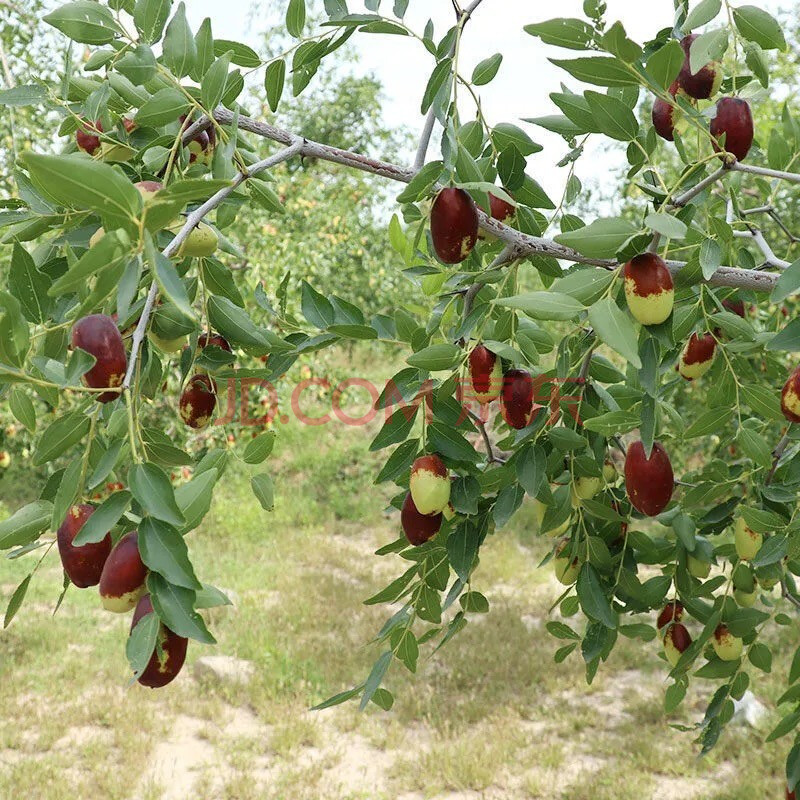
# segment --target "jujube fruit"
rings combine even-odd
[[[515,429],[522,429],[529,425],[539,407],[534,404],[534,392],[533,379],[527,370],[514,369],[506,372],[503,378],[503,387],[500,402],[501,413],[504,420],[509,426]]]
[[[78,148],[92,156],[100,147],[101,141],[98,132],[103,132],[103,127],[100,119],[93,122],[84,122],[82,127],[76,131],[76,143]]]
[[[783,414],[786,419],[793,423],[800,422],[800,366],[791,373],[784,386],[781,393],[781,409]]]
[[[439,456],[434,454],[418,457],[411,466],[409,486],[411,497],[415,506],[419,513],[424,515],[439,514],[448,504],[450,499],[451,483],[447,468]]]
[[[707,99],[714,96],[718,92],[722,82],[723,75],[719,62],[713,61],[709,62],[703,66],[695,73],[691,73],[690,58],[690,48],[692,43],[697,38],[697,34],[690,34],[683,37],[680,42],[685,54],[684,62],[677,79],[680,88],[690,96],[696,99]]]
[[[483,405],[490,402],[499,396],[503,383],[502,365],[500,358],[483,345],[479,344],[470,352],[469,359],[470,378],[475,399]]]
[[[693,642],[687,628],[681,623],[676,623],[670,625],[666,630],[663,644],[666,657],[670,664],[675,667],[683,654]]]
[[[187,638],[180,636],[165,626],[163,622],[159,622],[156,646],[146,667],[137,680],[141,684],[150,688],[160,688],[171,682],[180,672],[185,660],[188,642]],[[154,613],[150,595],[145,593],[138,601],[132,619],[130,631],[132,632],[139,621],[148,614]]]
[[[654,253],[647,252],[636,256],[624,265],[624,285],[627,304],[632,315],[643,325],[653,325],[662,323],[671,315],[674,303],[674,286],[671,273],[662,258]]]
[[[740,560],[745,561],[749,561],[755,558],[763,543],[763,535],[755,531],[748,526],[743,517],[739,516],[736,520],[734,526],[734,536],[736,552]]]
[[[64,571],[75,586],[85,588],[98,584],[105,563],[112,548],[111,534],[107,532],[101,541],[75,546],[72,542],[95,510],[93,506],[85,504],[71,506],[57,532],[58,549]]]
[[[657,629],[660,630],[668,624],[672,622],[680,622],[683,616],[684,608],[680,601],[675,600],[668,603],[659,614],[657,620]]]
[[[669,88],[668,92],[672,99],[670,102],[658,96],[654,101],[651,116],[653,126],[660,137],[668,141],[674,141],[675,132],[681,133],[686,128],[687,124],[683,110],[676,104],[675,99],[680,89],[676,80]]]
[[[713,365],[716,349],[716,340],[710,332],[698,337],[697,333],[692,333],[680,357],[678,367],[679,374],[684,378],[690,381],[702,377]]]
[[[625,478],[627,494],[634,508],[647,516],[656,516],[666,508],[672,496],[674,485],[674,476],[669,457],[662,445],[658,442],[654,443],[649,459],[646,458],[644,446],[640,440],[628,446],[625,463]]]
[[[442,522],[442,513],[430,514],[421,514],[415,505],[410,492],[406,496],[401,509],[401,525],[407,539],[412,545],[419,546],[434,536],[440,529]]]
[[[716,113],[710,124],[710,132],[714,140],[713,144],[716,151],[725,151],[733,154],[740,162],[747,156],[753,141],[754,132],[752,115],[748,102],[739,98],[727,97],[719,100],[717,104]],[[724,134],[724,143],[720,146],[718,140]]]
[[[95,357],[96,362],[82,378],[85,385],[92,388],[109,388],[122,386],[127,366],[127,358],[121,334],[112,318],[103,314],[93,314],[78,320],[73,327],[71,339],[73,347],[82,349]],[[119,392],[111,392],[97,393],[96,399],[100,402],[104,403],[117,399]]]
[[[454,188],[445,188],[439,192],[434,201],[431,212],[431,236],[434,248],[439,259],[446,264],[459,263],[467,258],[475,246],[478,234],[478,214],[476,205],[468,193],[462,189]]]
[[[104,608],[115,613],[125,613],[132,610],[145,590],[145,583],[148,571],[141,558],[138,546],[138,532],[132,531],[123,536],[116,544],[107,558],[100,577],[99,591]]]
[[[217,400],[217,389],[215,381],[206,374],[195,374],[189,380],[186,387],[180,396],[179,407],[181,419],[190,427],[196,429],[204,428],[212,420]]]
[[[726,625],[720,623],[715,630],[712,639],[712,645],[715,652],[720,659],[724,661],[733,661],[737,660],[741,657],[743,650],[743,643],[742,639],[734,636]]]

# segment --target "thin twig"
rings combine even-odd
[[[800,183],[800,174],[751,165],[743,164],[737,161],[728,166],[728,169],[736,171],[761,176],[777,178],[792,183]]]
[[[415,158],[413,168],[415,172],[420,170],[424,164],[434,127],[436,118],[434,106],[432,103],[426,117]],[[483,0],[474,0],[466,9],[461,10],[458,5],[454,3],[454,8],[459,24],[463,27]],[[453,42],[448,53],[448,57],[452,56],[455,48],[455,42]]]
[[[790,266],[790,262],[780,258],[776,255],[760,230],[756,227],[746,222],[747,226],[747,230],[734,230],[733,233],[736,238],[751,239],[763,254],[765,259],[765,265],[783,270]],[[730,199],[727,204],[726,215],[726,221],[730,224],[734,224],[733,204]]]
[[[205,216],[215,209],[243,183],[251,177],[280,163],[300,153],[305,140],[295,136],[293,142],[285,149],[252,165],[247,172],[239,172],[229,185],[220,190],[199,207],[190,213],[181,229],[171,242],[164,248],[163,255],[168,258],[177,251],[193,230],[203,220]],[[149,320],[158,292],[158,286],[155,279],[150,286],[143,310],[134,333],[129,361],[122,387],[125,391],[130,388],[142,343],[145,337]]]
[[[720,167],[699,182],[684,193],[673,199],[668,205],[675,207],[680,207],[685,206],[688,202],[701,193],[709,186],[719,180],[727,171],[727,167]]]
[[[486,423],[479,416],[467,408],[467,412],[470,417],[476,424],[482,436],[487,452],[488,463],[495,463],[502,464],[506,463],[506,460],[500,457],[495,455],[486,427]]]

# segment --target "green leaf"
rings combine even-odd
[[[618,622],[617,617],[611,606],[602,586],[598,573],[592,565],[587,562],[582,565],[577,582],[577,592],[581,607],[586,615],[611,629],[616,629]]]
[[[772,666],[772,655],[769,647],[762,643],[756,642],[749,648],[748,657],[751,663],[756,667],[766,673],[770,673]]]
[[[231,62],[240,66],[247,68],[256,68],[262,65],[262,61],[257,52],[247,45],[236,41],[230,40],[218,39],[214,41],[214,54],[221,57],[230,51],[231,55]]]
[[[780,351],[793,352],[800,351],[800,318],[795,318],[784,328],[766,344],[766,349],[772,351]]]
[[[134,677],[139,677],[144,671],[149,663],[156,646],[161,623],[156,613],[148,613],[139,619],[128,637],[126,644],[126,657],[134,673]]]
[[[436,96],[447,80],[451,79],[452,63],[452,59],[448,57],[437,63],[432,72],[425,89],[423,96],[421,107],[421,113],[426,115]]]
[[[800,288],[800,258],[792,263],[789,267],[780,274],[777,282],[770,296],[771,303],[779,303],[795,292]]]
[[[627,220],[620,218],[600,218],[585,226],[576,230],[560,234],[554,237],[558,243],[574,249],[585,256],[593,258],[613,258],[622,245],[635,234],[639,232],[637,228]]]
[[[0,523],[0,551],[28,544],[36,540],[41,532],[48,527],[52,517],[53,503],[43,500],[38,500],[21,508]]]
[[[159,573],[151,572],[147,579],[147,587],[150,593],[153,606],[159,617],[168,628],[180,636],[191,638],[206,644],[215,644],[216,641],[207,628],[202,618],[194,609],[195,594],[193,590],[171,584]]]
[[[410,356],[406,360],[412,366],[431,371],[441,371],[451,369],[458,364],[462,356],[462,350],[453,344],[441,343],[428,346]]]
[[[105,234],[98,243],[89,249],[63,274],[52,283],[48,290],[49,296],[56,297],[65,294],[75,292],[86,286],[89,279],[109,269],[117,266],[130,256],[130,241],[124,231],[118,232],[114,231]]]
[[[674,216],[663,212],[650,212],[645,219],[645,224],[652,230],[667,238],[676,239],[684,239],[688,231],[686,224]]]
[[[36,415],[33,403],[23,390],[15,388],[10,391],[8,398],[9,407],[15,418],[27,428],[31,433],[35,432],[36,426]]]
[[[185,285],[179,276],[176,269],[170,260],[155,248],[152,240],[149,236],[145,248],[145,252],[156,280],[163,293],[184,316],[190,320],[195,320],[196,316],[192,308]]]
[[[722,58],[728,46],[728,34],[727,29],[718,29],[699,34],[692,43],[690,49],[690,69],[693,75],[711,61],[717,61]]]
[[[444,166],[443,162],[437,160],[425,164],[415,175],[401,194],[397,196],[397,202],[402,204],[415,202],[427,195],[430,190],[440,177]]]
[[[266,69],[265,76],[265,86],[268,103],[273,113],[277,110],[284,87],[286,71],[286,65],[284,59],[277,59],[269,64]]]
[[[251,487],[254,494],[265,511],[270,512],[274,509],[274,487],[272,479],[267,472],[251,477]]]
[[[172,584],[190,589],[201,589],[202,587],[196,576],[188,555],[188,550],[184,539],[176,528],[152,517],[145,517],[139,525],[138,544],[143,563],[150,569],[160,574]]]
[[[18,585],[11,597],[5,613],[4,622],[4,628],[8,627],[22,604],[26,595],[33,573],[31,573]]]
[[[159,41],[163,33],[164,27],[171,11],[172,0],[136,0],[133,13],[134,24],[146,42],[151,43]]]
[[[159,90],[140,107],[135,118],[137,124],[146,127],[159,127],[174,121],[181,115],[189,111],[191,105],[186,95],[171,87],[166,87]]]
[[[627,360],[637,369],[641,368],[641,362],[638,352],[638,338],[632,320],[609,298],[605,298],[589,308],[589,321],[598,337]]]
[[[269,456],[272,451],[276,437],[274,431],[268,431],[251,440],[246,446],[242,457],[244,462],[248,464],[256,464],[261,463]]]
[[[388,669],[392,659],[392,650],[383,653],[376,661],[364,686],[364,692],[360,704],[360,710],[364,710],[379,687]]]
[[[77,0],[60,6],[54,11],[43,17],[43,21],[56,28],[74,41],[92,45],[101,45],[113,41],[121,32],[110,9],[90,0]]]
[[[540,291],[496,299],[495,304],[503,307],[518,309],[533,319],[550,320],[565,320],[572,319],[584,310],[584,306],[571,296],[552,291]]]
[[[189,74],[193,69],[196,58],[196,46],[194,37],[186,19],[185,6],[184,2],[180,2],[172,19],[167,26],[163,44],[163,61],[177,78],[181,78]]]
[[[211,110],[216,108],[224,95],[231,58],[231,53],[228,52],[221,56],[208,68],[203,77],[201,85],[201,97],[204,108]]]
[[[503,59],[502,53],[497,53],[478,63],[473,71],[472,78],[472,83],[477,86],[488,84],[496,76]]]
[[[416,672],[419,650],[418,642],[410,627],[403,626],[394,629],[391,634],[390,641],[395,657],[405,665],[407,669],[413,673]]]
[[[480,456],[471,444],[456,430],[449,425],[435,420],[428,427],[427,433],[430,446],[447,458],[465,462],[475,462],[479,460]]]
[[[110,228],[123,227],[130,229],[142,209],[141,195],[122,171],[107,164],[87,158],[81,155],[55,156],[26,152],[20,158],[34,182],[45,194],[63,206],[94,211],[110,223]]]
[[[201,590],[197,591],[196,595],[195,604],[195,609],[202,609],[213,608],[228,605],[233,605],[230,599],[219,589],[208,584],[203,584]]]
[[[90,425],[89,417],[79,411],[73,411],[55,420],[41,435],[33,454],[33,462],[35,466],[40,466],[58,457],[83,438],[88,432]]]
[[[173,487],[164,471],[153,463],[146,462],[141,464],[135,464],[129,469],[128,480],[130,490],[137,501],[147,513],[161,520],[177,527],[185,525],[185,520],[176,503]]]
[[[8,279],[8,288],[12,295],[19,301],[23,314],[28,321],[35,323],[43,323],[48,319],[52,303],[48,294],[51,283],[51,279],[37,268],[33,259],[27,251],[20,245],[15,243],[12,253],[11,262]]]
[[[663,89],[668,89],[679,73],[684,61],[684,51],[680,44],[677,40],[672,39],[650,56],[647,62],[647,72],[659,87]]]
[[[129,491],[115,491],[99,506],[95,510],[75,537],[72,544],[78,546],[83,544],[100,542],[117,523],[128,508],[132,496]]]
[[[755,43],[765,50],[777,49],[782,51],[786,50],[786,41],[782,30],[779,24],[766,10],[750,5],[732,8],[734,22],[742,37]]]
[[[300,38],[306,19],[306,11],[305,0],[290,0],[287,10],[286,17],[286,26],[290,35],[296,38]]]
[[[213,488],[218,478],[219,472],[217,468],[211,468],[202,472],[196,472],[192,480],[176,488],[175,493],[175,499],[178,507],[186,520],[185,526],[181,529],[181,533],[185,533],[197,527],[210,509]]]
[[[630,141],[636,138],[639,130],[639,125],[631,109],[623,101],[616,97],[586,90],[585,97],[593,116],[601,131],[610,137],[622,141]]]
[[[286,209],[282,203],[278,194],[266,184],[260,181],[255,180],[248,183],[248,189],[255,202],[267,210],[271,212],[282,214],[286,213]]]
[[[509,123],[499,123],[491,130],[491,137],[498,151],[503,151],[512,146],[516,148],[522,156],[527,156],[542,151],[542,146],[533,141],[527,133],[516,125]],[[497,194],[499,187],[492,191],[499,197],[502,197],[508,201],[509,197]]]
[[[717,15],[721,9],[721,0],[701,0],[692,10],[688,15],[682,27],[684,31],[691,31],[712,21]]]
[[[699,415],[686,429],[684,433],[684,438],[689,439],[714,433],[720,430],[731,416],[732,412],[730,408],[723,407],[721,408],[713,408]]]
[[[539,37],[543,43],[575,50],[586,50],[592,41],[594,32],[591,25],[581,19],[569,18],[560,18],[538,23],[524,25],[524,31],[532,36]]]
[[[211,324],[217,330],[231,343],[247,347],[266,348],[267,343],[266,339],[244,310],[235,305],[227,298],[216,295],[208,299],[208,311]]]
[[[0,106],[11,107],[20,107],[32,105],[39,105],[44,102],[47,97],[47,92],[43,86],[35,85],[21,85],[8,89],[0,90]]]
[[[580,81],[594,85],[614,87],[637,86],[639,82],[634,71],[617,58],[600,56],[594,56],[566,60],[548,59],[555,65],[563,69]]]

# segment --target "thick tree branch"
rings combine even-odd
[[[288,147],[281,151],[252,165],[247,172],[241,172],[226,186],[189,214],[181,229],[163,250],[163,255],[169,258],[177,251],[193,230],[209,213],[215,209],[243,183],[251,177],[299,154],[305,142],[302,138],[292,135]],[[129,389],[132,381],[139,353],[146,334],[150,316],[158,293],[158,286],[155,280],[151,284],[139,321],[133,335],[130,358],[122,386],[123,390]]]
[[[491,233],[509,246],[492,265],[498,267],[518,259],[534,255],[549,256],[569,262],[587,264],[611,270],[619,267],[617,260],[587,257],[570,248],[549,239],[525,234],[494,219],[479,210],[479,224],[482,229]],[[413,169],[408,169],[364,155],[305,139],[300,151],[303,156],[321,159],[405,183],[410,182],[415,173]],[[778,275],[763,272],[722,266],[718,268],[706,283],[712,286],[746,289],[762,292],[770,292],[776,284]],[[274,141],[291,144],[293,134],[275,126],[240,115],[238,119],[239,128]],[[216,120],[222,124],[231,124],[235,115],[227,109],[219,108],[214,113]],[[667,265],[673,274],[677,274],[687,265],[684,261],[667,261]]]

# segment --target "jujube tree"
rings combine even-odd
[[[186,535],[201,523],[231,452],[207,445],[189,454],[144,420],[143,403],[161,394],[165,374],[178,370],[182,388],[170,403],[189,428],[205,429],[215,413],[220,381],[281,378],[300,355],[352,340],[393,348],[408,364],[389,380],[375,405],[387,418],[370,449],[393,448],[375,481],[397,486],[398,538],[377,551],[404,564],[397,578],[365,602],[395,606],[376,638],[383,648],[368,678],[318,706],[359,698],[388,709],[394,700],[383,683],[393,663],[415,672],[421,645],[445,644],[490,604],[480,588],[479,557],[528,496],[535,504],[540,533],[554,539],[547,559],[564,587],[548,632],[562,642],[555,659],[582,658],[590,682],[620,636],[658,643],[671,678],[665,708],[678,707],[694,674],[719,684],[696,731],[704,752],[713,747],[755,671],[771,669],[768,627],[794,624],[784,608],[800,605],[797,504],[800,385],[790,354],[800,349],[799,322],[783,317],[780,306],[800,288],[800,263],[777,258],[748,213],[751,193],[799,183],[800,128],[787,107],[766,144],[755,139],[752,108],[769,85],[770,51],[786,48],[780,24],[757,7],[704,0],[691,9],[678,1],[673,21],[642,44],[632,41],[599,0],[585,0],[584,17],[527,24],[532,46],[552,45],[585,54],[554,61],[576,86],[550,95],[561,114],[527,120],[564,137],[569,176],[562,199],[554,203],[527,170],[540,146],[518,124],[486,119],[478,93],[502,68],[502,54],[489,55],[464,73],[465,30],[483,2],[454,3],[455,21],[448,31],[412,30],[404,20],[409,2],[366,0],[367,13],[349,14],[345,0],[325,0],[326,21],[308,36],[304,0],[287,3],[286,26],[296,43],[266,62],[249,45],[214,39],[211,19],[191,31],[182,4],[153,0],[76,1],[59,7],[45,20],[72,40],[94,48],[80,74],[6,90],[0,100],[6,106],[44,105],[60,117],[61,153],[23,152],[17,160],[18,193],[1,219],[11,260],[0,302],[0,381],[12,413],[33,432],[46,404],[57,413],[37,434],[33,463],[54,466],[40,497],[0,524],[0,545],[17,557],[59,544],[67,586],[97,586],[106,609],[135,612],[126,651],[136,679],[160,687],[180,673],[188,639],[215,641],[197,610],[228,601],[193,571]],[[297,291],[295,283],[253,288],[247,303],[226,273],[224,255],[239,252],[226,233],[250,202],[281,213],[268,170],[298,157],[319,159],[405,184],[387,231],[397,268],[432,308],[426,319],[403,308],[369,317],[350,300],[302,282],[299,319],[270,298]],[[420,91],[423,130],[414,165],[406,167],[306,138],[254,118],[240,104],[244,70],[263,69],[267,103],[278,109],[287,79],[298,96],[321,65],[354,35],[413,36],[432,61],[430,77]],[[585,221],[567,211],[582,192],[577,170],[589,135],[624,143],[639,204],[637,214]],[[736,454],[688,469],[676,458],[690,441],[715,435]],[[795,657],[782,701],[788,711],[769,738],[792,734],[800,717],[800,658]],[[263,433],[235,455],[254,465],[269,457],[274,436]],[[255,497],[268,511],[280,490],[264,471],[251,478]],[[788,793],[800,779],[800,745],[787,756]],[[18,610],[40,559],[10,600],[6,625]],[[174,488],[167,473],[189,463],[192,480]],[[94,488],[113,478],[113,490],[99,503],[89,502]],[[669,181],[659,164],[678,158],[679,174]],[[636,111],[652,100],[652,123],[639,124]],[[281,145],[272,155],[260,158],[258,138]],[[427,155],[438,122],[441,158]]]

